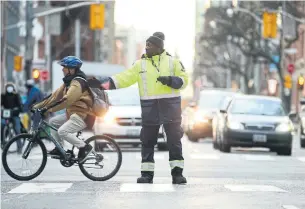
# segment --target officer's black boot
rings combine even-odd
[[[145,184],[151,183],[149,184],[153,183],[153,174],[154,176],[153,172],[141,172],[141,178],[140,176],[137,180],[137,183],[147,183]]]
[[[182,175],[183,169],[178,167],[174,167],[176,168],[173,168],[171,172],[172,178],[172,184],[186,184],[187,182],[186,178]]]

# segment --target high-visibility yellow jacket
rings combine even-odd
[[[152,58],[149,58],[144,54],[141,59],[136,61],[131,68],[111,77],[115,88],[123,88],[131,86],[137,82],[138,84],[142,110],[142,123],[148,125],[153,125],[176,122],[181,122],[181,102],[180,91],[186,87],[188,83],[188,76],[181,62],[170,55],[165,51],[162,54],[153,56]],[[164,85],[156,79],[160,76],[171,76],[171,85]]]

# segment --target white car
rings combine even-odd
[[[140,139],[141,125],[141,110],[140,99],[137,84],[127,88],[115,90],[107,91],[109,98],[110,106],[108,111],[104,117],[97,117],[93,130],[95,135],[99,135],[104,134],[109,136],[114,139],[120,144],[130,144],[137,148],[141,143]],[[159,131],[157,147],[158,147],[158,150],[167,150],[166,136],[162,125]]]

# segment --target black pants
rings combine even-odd
[[[141,172],[147,173],[153,176],[154,168],[154,148],[157,143],[160,125],[152,126],[147,126],[143,125],[142,128],[140,138],[141,136],[142,148],[142,163]],[[182,153],[182,148],[181,139],[183,135],[183,131],[181,127],[180,123],[171,123],[169,124],[164,124],[164,127],[167,138],[167,143],[169,150],[169,158],[171,169],[178,167],[183,169],[183,164],[184,159]]]

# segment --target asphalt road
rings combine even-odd
[[[27,182],[19,182],[11,178],[1,168],[1,205],[3,209],[57,209],[61,208],[68,209],[110,209],[114,208],[125,209],[146,209],[151,208],[166,209],[170,208],[181,209],[191,208],[210,209],[305,209],[305,149],[300,149],[298,139],[294,140],[293,156],[287,157],[282,157],[263,149],[234,149],[232,153],[225,154],[213,149],[210,141],[202,141],[198,143],[192,143],[183,137],[185,164],[185,175],[188,181],[188,185],[172,185],[167,152],[155,152],[156,167],[154,185],[140,185],[135,183],[140,173],[140,148],[124,149],[122,167],[116,176],[105,182],[93,182],[84,177],[77,167],[66,168],[61,166],[57,160],[48,159],[47,166],[41,175],[34,180]]]

